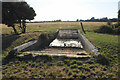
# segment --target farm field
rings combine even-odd
[[[80,22],[44,22],[46,23],[42,22],[44,23],[40,22],[42,23],[26,23],[27,27],[27,31],[26,29],[27,32],[40,31],[56,31],[58,29],[81,29]],[[91,29],[89,28],[94,28],[90,30],[92,30],[102,25],[106,25],[108,23],[104,22],[83,22],[84,27],[85,27],[89,30]],[[3,24],[2,27],[2,34],[9,34],[9,35],[13,33],[12,27],[7,27],[7,26]],[[16,24],[17,27],[18,26],[17,24]],[[85,26],[90,26],[88,27]],[[17,29],[19,28],[15,27],[17,28]]]
[[[97,29],[101,27],[99,26],[106,25],[107,25],[107,22],[83,22],[83,25],[86,32],[86,34],[83,33],[79,22],[50,22],[48,23],[27,23],[27,29],[25,34],[14,35],[14,33],[11,27],[8,27],[5,25],[2,26],[2,34],[3,44],[2,42],[3,49],[3,53],[2,58],[4,59],[2,65],[2,70],[3,78],[79,78],[83,79],[92,78],[106,78],[110,79],[117,78],[118,76],[118,46],[119,48],[118,41],[118,35],[105,34],[93,32]],[[53,34],[59,29],[77,29],[92,43],[97,47],[102,55],[106,57],[109,62],[108,64],[103,64],[93,60],[78,58],[70,58],[63,56],[60,57],[56,56],[39,55],[34,57],[31,55],[27,55],[24,57],[22,57],[16,56],[10,60],[6,59],[5,58],[10,50],[15,47],[31,40],[38,39],[38,38],[42,33],[47,34]],[[18,33],[19,31],[17,27]]]

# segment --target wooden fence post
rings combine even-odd
[[[84,33],[85,35],[86,33],[83,27],[82,22],[80,22],[82,29],[82,30]]]

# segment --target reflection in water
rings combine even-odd
[[[60,47],[76,47],[83,48],[83,47],[80,41],[73,39],[55,39],[52,43],[51,42],[49,46]]]

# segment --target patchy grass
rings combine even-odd
[[[17,57],[11,60],[6,63],[5,64],[3,60],[3,78],[9,78],[13,77],[20,78],[24,77],[27,78],[34,78],[32,77],[37,78],[83,78],[81,79],[86,78],[96,78],[96,76],[100,78],[106,77],[104,78],[110,77],[108,78],[117,77],[115,73],[108,74],[110,73],[109,67],[107,66],[105,66],[95,62],[91,63],[91,61],[90,60],[86,60],[80,61],[79,59],[73,58],[75,59],[71,58],[64,57],[60,56],[62,57],[53,56],[49,56],[45,55],[37,56],[34,57],[30,55],[25,55],[30,58],[22,57]],[[72,64],[68,65],[63,62],[67,61],[67,62]],[[82,63],[82,65],[79,64]],[[106,75],[106,76],[103,75],[107,74]],[[90,62],[91,64],[89,64]],[[61,60],[62,59],[64,60]]]

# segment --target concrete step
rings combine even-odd
[[[39,51],[30,51],[22,52],[24,53],[19,56],[23,56],[27,54],[40,55],[45,55],[58,56],[62,56],[73,57],[86,58],[90,58],[91,56],[85,51],[81,49],[67,48],[49,48]]]

